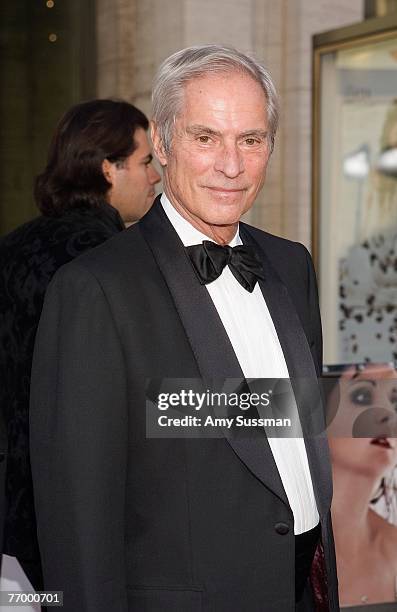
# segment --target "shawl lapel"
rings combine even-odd
[[[277,332],[287,365],[296,401],[302,427],[315,496],[320,516],[328,511],[332,496],[331,473],[328,446],[325,427],[322,397],[313,360],[307,338],[296,310],[285,286],[263,250],[250,233],[247,225],[240,223],[240,235],[244,243],[254,245],[261,257],[265,275],[265,279],[259,283]]]

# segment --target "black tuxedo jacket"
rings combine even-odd
[[[147,611],[282,612],[295,610],[293,517],[266,436],[254,439],[146,439],[145,420],[145,380],[149,377],[242,377],[241,368],[206,288],[199,284],[181,242],[158,201],[140,223],[63,268],[56,275],[47,294],[36,345],[32,377],[31,418],[31,454],[39,539],[46,589],[64,590],[64,612]],[[261,285],[282,346],[291,376],[313,380],[298,405],[302,421],[312,421],[322,411],[312,394],[322,358],[321,333],[315,278],[310,257],[304,247],[241,224],[242,242],[258,243],[267,278]],[[322,539],[328,578],[329,610],[338,610],[335,563],[329,515],[331,496],[331,477],[326,439],[322,436],[305,440],[322,528]],[[276,527],[279,522],[287,524],[288,532],[281,535]]]
[[[37,542],[29,452],[29,405],[30,377],[35,336],[40,317],[46,289],[57,269],[89,249],[95,247],[125,228],[116,209],[105,202],[94,207],[81,202],[58,216],[40,216],[22,225],[0,240],[0,409],[5,422],[5,437],[8,441],[8,452],[6,482],[6,505],[4,539],[2,552],[28,563],[31,570],[29,577],[35,586],[40,584],[41,568]],[[0,466],[0,475],[5,466],[5,460]],[[1,497],[5,488],[1,487]]]
[[[7,453],[8,449],[7,434],[6,423],[2,412],[0,409],[0,551],[2,550],[3,542],[3,527],[5,519],[6,509],[6,497],[5,484],[7,464]],[[1,556],[0,558],[0,571],[1,569]]]

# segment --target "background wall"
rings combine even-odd
[[[272,232],[301,241],[310,247],[311,55],[311,34],[362,20],[364,0],[217,0],[145,0],[70,0],[66,3],[59,0],[22,0],[3,4],[0,30],[1,68],[0,119],[3,127],[0,142],[0,181],[2,197],[0,205],[0,233],[5,233],[37,213],[32,194],[33,178],[43,167],[50,138],[58,117],[74,102],[98,96],[110,96],[128,99],[150,114],[150,93],[152,78],[159,63],[172,52],[184,46],[208,42],[226,43],[255,54],[271,71],[281,96],[281,122],[275,150],[270,163],[267,182],[255,208],[247,215],[247,220]]]

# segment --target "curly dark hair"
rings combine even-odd
[[[133,136],[137,128],[148,129],[148,120],[142,112],[131,104],[124,101],[105,99],[98,99],[78,104],[70,108],[59,121],[49,149],[47,164],[44,171],[36,177],[34,191],[34,196],[40,212],[47,216],[57,216],[72,208],[98,206],[106,201],[106,195],[111,185],[106,179],[102,170],[102,163],[106,159],[112,162],[123,162],[137,148]]]

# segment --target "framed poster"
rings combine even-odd
[[[313,156],[312,190],[313,196],[313,252],[319,278],[320,300],[323,318],[325,363],[385,362],[397,360],[397,15],[368,20],[360,24],[315,36],[313,40]]]

